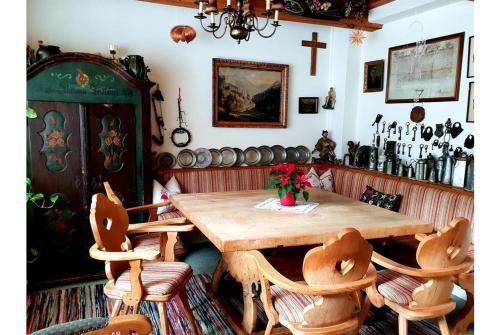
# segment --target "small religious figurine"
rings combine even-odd
[[[315,163],[322,163],[331,162],[331,163],[335,162],[336,155],[334,151],[336,147],[336,143],[332,140],[328,138],[328,131],[324,130],[322,133],[322,137],[318,140],[313,151],[313,152],[319,152],[319,159],[315,159]]]
[[[321,107],[324,109],[333,109],[335,108],[336,98],[336,93],[334,88],[332,86],[329,90],[328,94],[325,98],[325,104]]]

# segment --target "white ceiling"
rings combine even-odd
[[[466,0],[397,0],[369,11],[369,18],[370,22],[382,23],[383,24],[398,20],[415,15],[440,7]]]

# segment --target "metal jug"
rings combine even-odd
[[[401,159],[398,159],[397,170],[397,175],[400,176],[404,176],[404,165]]]
[[[465,184],[465,179],[467,164],[468,159],[467,154],[462,152],[459,157],[455,158],[452,181],[452,186],[457,187],[463,188]]]
[[[427,159],[419,159],[416,164],[416,168],[415,177],[417,180],[426,180],[427,174]]]
[[[377,170],[380,172],[385,172],[386,155],[381,154],[378,159],[377,166]]]
[[[467,167],[465,180],[465,184],[464,188],[470,191],[474,191],[474,158],[472,154],[467,158],[469,159]]]
[[[385,169],[385,173],[388,174],[393,174],[395,162],[392,158],[388,158],[385,165],[386,165]]]
[[[368,165],[369,170],[377,170],[378,158],[378,147],[377,147],[373,145],[370,150],[369,167]]]
[[[441,182],[441,177],[443,169],[444,164],[444,160],[443,156],[442,156],[438,158],[436,164],[436,180],[437,182]]]
[[[412,163],[410,162],[407,167],[408,168],[407,171],[407,177],[413,179],[414,171],[414,169]]]
[[[442,157],[443,159],[443,167],[441,172],[440,179],[441,183],[446,184],[451,184],[452,177],[453,171],[453,157],[448,154],[447,150],[445,150]]]

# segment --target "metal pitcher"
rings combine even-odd
[[[146,79],[147,73],[149,69],[145,65],[143,57],[139,55],[129,55],[129,56],[119,59],[120,63],[124,65],[129,73],[133,76],[139,79]]]
[[[474,191],[474,158],[472,154],[468,156],[468,163],[466,171],[465,184],[464,188],[470,191]]]
[[[444,164],[444,160],[443,156],[442,156],[438,158],[436,164],[436,180],[437,182],[441,182],[441,177],[443,169]]]
[[[458,156],[460,157],[455,158],[452,180],[452,186],[457,187],[463,188],[465,184],[465,178],[468,158],[466,153],[462,153]]]
[[[413,179],[414,171],[414,169],[412,163],[410,162],[407,167],[408,168],[407,171],[407,177]]]
[[[427,159],[419,159],[416,164],[415,178],[418,180],[426,180],[427,174]]]
[[[381,154],[378,159],[377,166],[377,170],[380,172],[385,172],[386,155]]]
[[[447,150],[445,150],[442,157],[443,159],[443,167],[441,172],[440,179],[441,183],[446,184],[451,184],[453,171],[453,157],[448,154]]]
[[[388,174],[393,174],[395,162],[392,158],[388,158],[385,165],[386,165],[385,169],[385,173]]]
[[[398,159],[397,168],[397,175],[400,176],[404,176],[404,165],[401,159]]]
[[[377,170],[378,158],[378,147],[377,147],[373,145],[370,150],[369,167],[368,165],[369,170]]]

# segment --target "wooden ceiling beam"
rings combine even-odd
[[[381,29],[384,25],[376,23],[372,23],[365,19],[361,21],[344,18],[337,21],[313,18],[306,17],[298,15],[294,15],[282,12],[284,13],[280,13],[280,20],[294,22],[335,27],[353,29],[357,29],[365,31],[375,31]],[[190,8],[193,10],[193,17],[196,13],[196,6],[193,0],[137,0],[141,1],[159,4],[181,7]],[[263,16],[265,1],[254,1],[253,1],[256,14],[260,17],[264,17]],[[221,9],[225,6],[226,2],[225,0],[218,0],[218,8]],[[382,0],[378,0],[377,2],[382,2]]]
[[[385,5],[394,1],[395,0],[369,0],[367,1],[368,9],[369,10]]]

